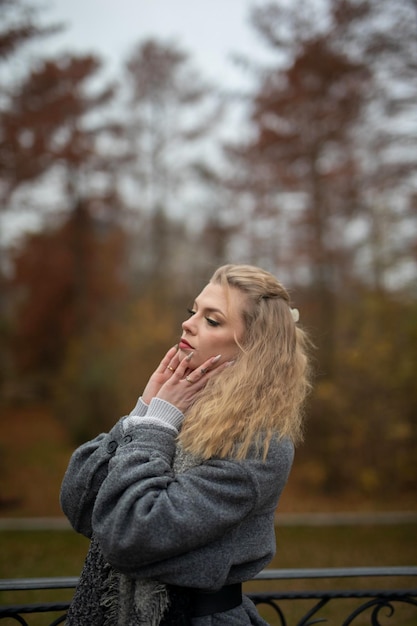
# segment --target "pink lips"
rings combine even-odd
[[[182,349],[191,349],[192,351],[193,347],[184,339],[181,339],[179,343],[179,348]]]

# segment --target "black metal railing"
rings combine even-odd
[[[305,569],[266,569],[248,584],[251,589],[245,590],[260,610],[268,612],[267,621],[278,626],[311,626],[320,622],[342,626],[353,626],[367,624],[374,626],[383,626],[387,624],[413,626],[417,624],[417,567],[361,567],[355,568]],[[0,604],[0,621],[8,619],[23,626],[29,626],[28,616],[36,614],[49,614],[49,626],[56,626],[65,622],[65,614],[71,601],[65,601],[10,605]],[[0,592],[22,592],[48,590],[70,590],[75,588],[78,579],[74,577],[26,579],[0,579]],[[351,589],[337,588],[341,578],[355,580],[357,588]],[[287,590],[278,590],[284,583],[298,586],[310,581],[308,590],[291,589]],[[363,583],[376,578],[384,580],[385,585],[378,585],[378,588],[363,588]],[[314,582],[321,579],[326,580],[331,589],[317,590],[312,588]],[[412,588],[400,588],[393,581],[399,581],[403,577],[412,583]],[[274,589],[258,592],[253,590],[253,586],[270,587],[273,582]],[[295,616],[292,608],[296,602],[299,615]],[[58,616],[50,617],[58,612]]]

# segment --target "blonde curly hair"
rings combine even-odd
[[[306,333],[295,323],[290,306],[290,297],[283,285],[269,272],[251,265],[228,265],[217,268],[209,282],[224,286],[228,289],[239,289],[244,295],[245,308],[241,313],[245,328],[243,340],[236,342],[240,349],[235,363],[210,381],[187,413],[179,437],[184,449],[204,459],[215,457],[231,457],[245,459],[253,445],[265,459],[272,436],[289,437],[295,444],[302,439],[302,409],[306,395],[310,388],[309,371],[309,361],[307,355],[308,339]]]

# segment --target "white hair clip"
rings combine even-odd
[[[295,308],[290,308],[290,311],[293,319],[296,324],[299,321],[300,317],[299,310]]]

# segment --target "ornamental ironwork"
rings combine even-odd
[[[261,612],[265,610],[269,613],[265,618],[274,626],[312,626],[318,623],[346,626],[362,626],[366,624],[373,626],[382,626],[397,625],[399,612],[407,611],[406,621],[409,625],[417,623],[417,587],[403,588],[393,587],[392,580],[400,580],[403,576],[414,584],[417,578],[417,567],[392,567],[390,568],[341,568],[319,569],[266,569],[250,582],[260,587],[265,586],[265,581],[275,581],[274,586],[277,590],[255,592],[251,589],[247,593]],[[22,626],[30,626],[30,619],[36,614],[45,614],[49,622],[46,626],[57,626],[65,623],[66,614],[70,601],[30,604],[0,605],[0,622],[7,619]],[[0,580],[0,592],[15,592],[74,589],[78,579],[75,577],[24,579],[10,579]],[[383,585],[378,588],[335,589],[337,579],[354,579],[362,584],[369,579],[379,578],[390,583],[390,589]],[[334,588],[321,590],[316,589],[280,591],[281,581],[296,581],[297,587],[301,584],[308,586],[307,580],[324,579]],[[297,610],[303,614],[295,621],[289,621],[290,606],[297,602]],[[332,606],[333,617],[329,618],[327,611]],[[333,618],[336,604],[337,621]],[[343,604],[348,600],[348,608]]]

